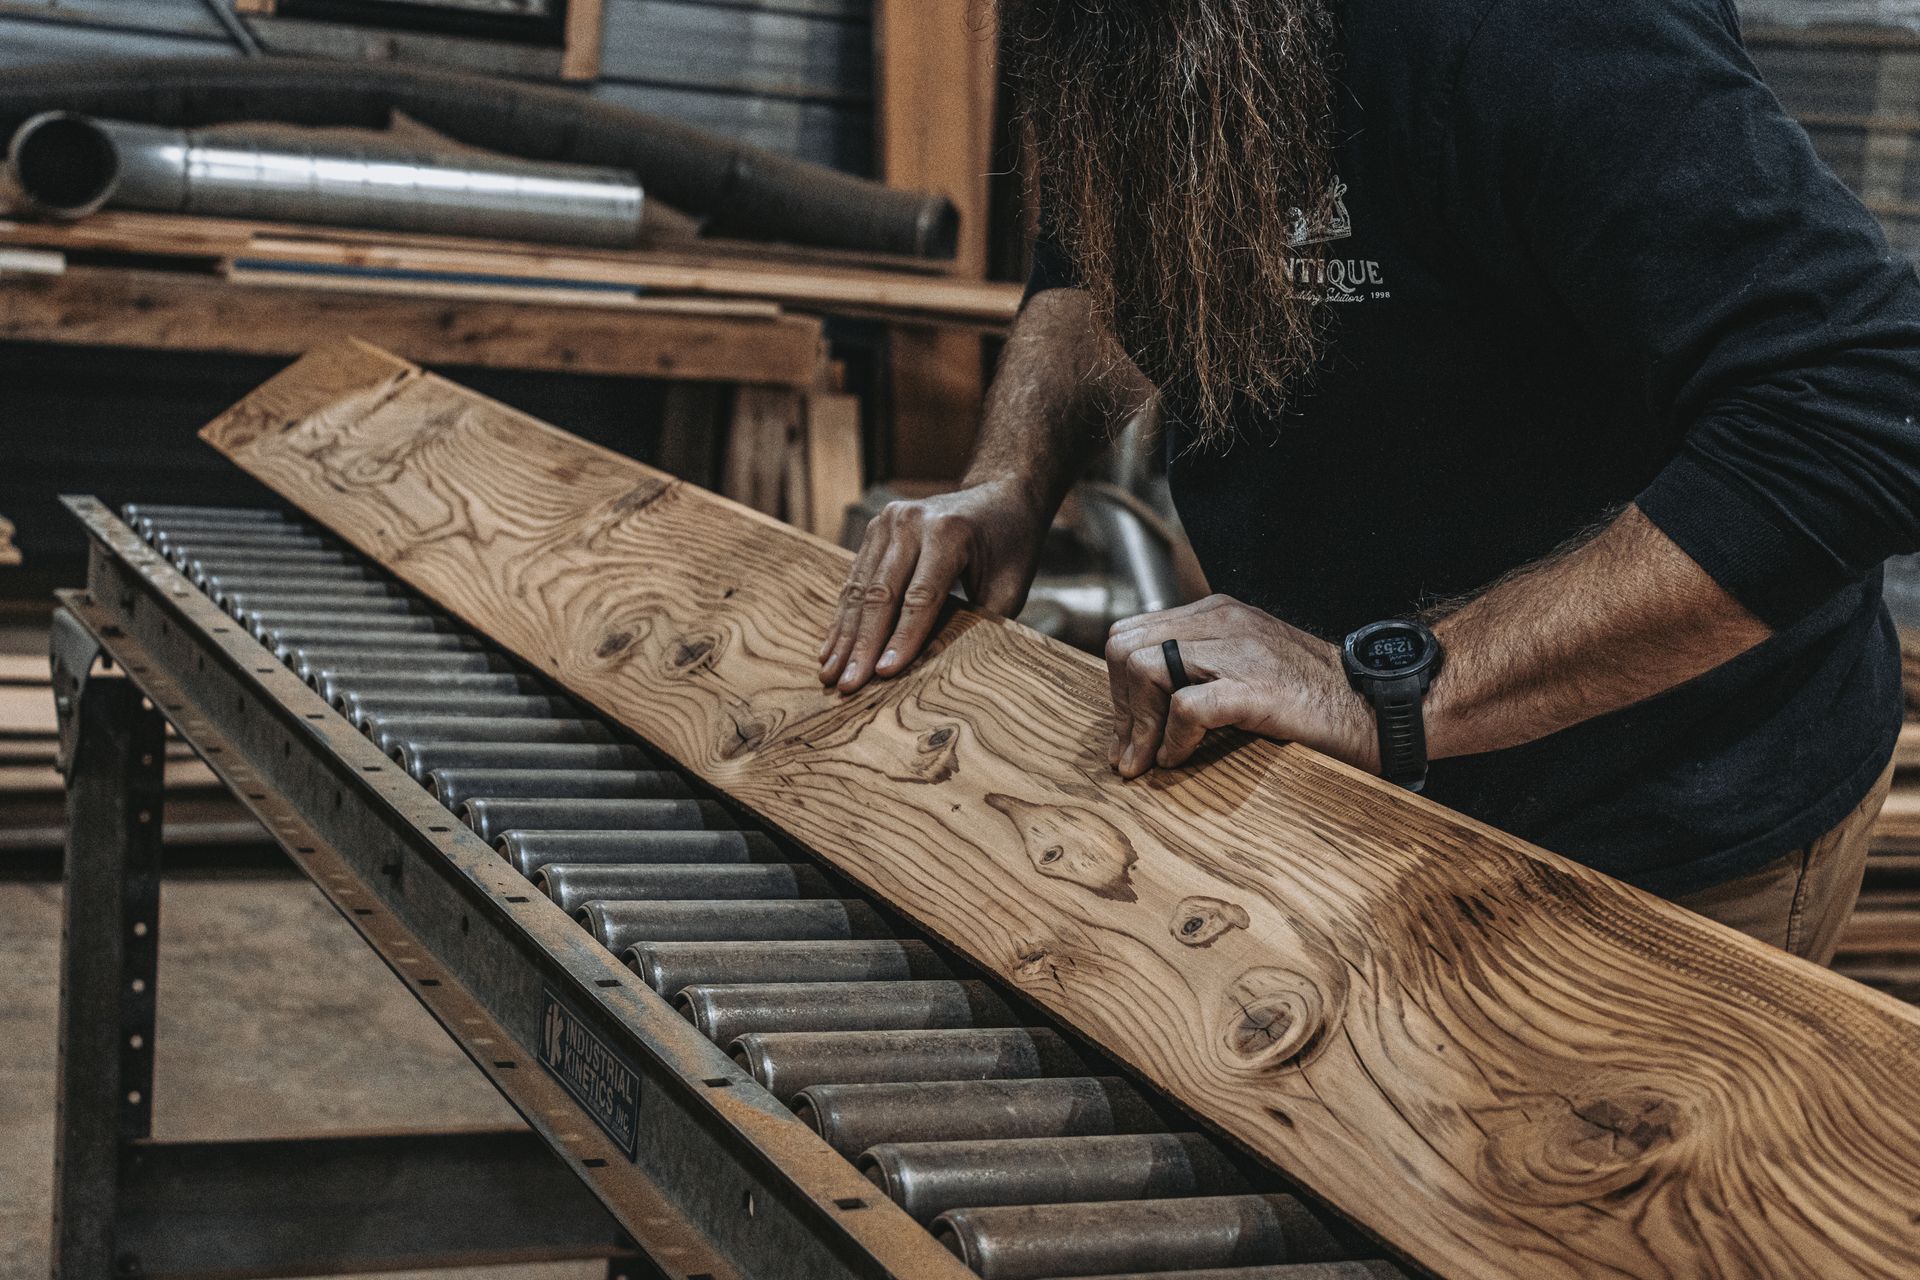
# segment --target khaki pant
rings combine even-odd
[[[1868,853],[1870,830],[1888,795],[1893,775],[1891,763],[1859,806],[1827,834],[1744,877],[1673,899],[1677,904],[1816,963],[1830,964],[1859,894]]]

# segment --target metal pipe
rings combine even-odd
[[[786,855],[763,833],[721,830],[703,831],[578,831],[524,830],[506,832],[494,845],[521,874],[530,878],[541,868],[552,863],[585,864],[730,864],[783,861]]]
[[[446,690],[418,693],[350,692],[338,700],[342,715],[357,726],[374,717],[395,716],[509,718],[545,719],[550,718],[573,719],[583,718],[582,708],[571,699],[546,693],[479,693],[463,690]],[[390,635],[383,633],[369,639],[384,646]],[[474,648],[472,642],[459,648]],[[424,650],[432,646],[418,645]]]
[[[643,770],[656,767],[652,756],[625,743],[466,743],[439,741],[432,743],[402,743],[393,760],[422,786],[436,770]],[[468,693],[514,693],[539,686],[522,676],[483,676],[504,683],[488,689],[467,688]],[[427,685],[417,685],[423,694]],[[386,693],[397,693],[391,686]]]
[[[122,506],[123,517],[131,525],[140,526],[150,520],[199,520],[238,523],[254,522],[275,523],[291,523],[292,519],[284,512],[276,509],[224,507],[142,502],[129,502]]]
[[[268,645],[281,660],[297,665],[302,656],[311,651],[337,652],[364,649],[392,654],[439,654],[484,651],[489,647],[475,635],[455,632],[437,632],[419,633],[403,632],[368,634],[351,626],[328,629],[315,629],[275,637]]]
[[[382,579],[354,579],[331,576],[322,577],[294,572],[273,576],[250,572],[209,574],[203,590],[230,612],[242,607],[283,607],[305,604],[313,608],[326,608],[335,603],[405,595],[398,585]]]
[[[1248,1266],[1241,1267],[1140,1271],[1091,1277],[1087,1280],[1411,1280],[1409,1274],[1391,1262],[1379,1259]]]
[[[540,692],[546,687],[533,676],[509,672],[432,672],[383,674],[341,673],[317,687],[321,696],[337,708],[348,694],[381,693],[404,694],[435,692],[465,692],[488,694]],[[462,763],[449,758],[445,763]],[[418,779],[424,781],[424,770]]]
[[[509,830],[680,830],[725,829],[736,825],[726,811],[713,801],[686,799],[580,799],[474,798],[463,807],[462,818],[486,844],[493,844]],[[499,723],[523,723],[530,726],[581,723],[561,721],[494,722]]]
[[[782,941],[811,939],[830,940],[887,937],[892,929],[868,902],[847,899],[800,899],[783,901],[754,901],[590,902],[578,914],[597,939],[617,956],[646,941]]]
[[[362,730],[384,754],[392,758],[403,743],[422,741],[530,743],[611,743],[614,739],[605,725],[595,720],[496,718],[399,715],[371,717]],[[341,668],[336,664],[317,670],[309,682],[338,674]],[[501,669],[482,663],[460,668],[449,666],[445,669],[476,671]],[[477,654],[473,655],[444,655],[451,658],[491,659],[494,655]]]
[[[1253,1189],[1244,1174],[1212,1141],[1197,1133],[1151,1133],[927,1143],[881,1143],[864,1152],[858,1166],[885,1194],[916,1219],[926,1223],[951,1208],[1127,1200],[1247,1193]]]
[[[943,1214],[932,1224],[936,1236],[984,1280],[1043,1280],[1047,1277],[1085,1277],[1117,1272],[1346,1260],[1356,1253],[1294,1196],[1277,1194],[1076,1204],[961,1208]]]
[[[922,1088],[929,1082],[1007,1081],[1084,1074],[1096,1068],[1072,1045],[1051,1027],[1025,1028],[784,1033],[753,1033],[741,1037],[729,1050],[737,1062],[778,1099],[789,1104],[803,1091],[818,1086],[846,1084],[908,1084]]]
[[[244,610],[237,618],[257,639],[330,625],[337,626],[349,621],[358,633],[429,632],[447,630],[450,624],[435,615],[402,607],[407,601],[398,597],[369,601],[345,611],[324,613],[258,609]]]
[[[312,683],[321,672],[356,664],[373,671],[442,670],[507,670],[507,659],[495,652],[473,647],[455,649],[431,649],[399,647],[371,643],[351,646],[304,646],[288,655],[285,661],[305,682]]]
[[[919,940],[806,941],[782,942],[645,943],[628,950],[626,963],[656,991],[670,997],[695,984],[792,982],[836,983],[946,978],[953,976],[952,967],[931,946]]]
[[[432,771],[428,787],[450,811],[458,812],[468,801],[479,798],[584,799],[690,799],[690,787],[680,774],[656,770],[610,769],[512,769],[451,767]]]
[[[899,1030],[1017,1026],[1022,1018],[993,988],[978,980],[926,980],[805,983],[785,982],[688,986],[673,998],[677,1009],[714,1042],[726,1047],[743,1035],[756,1032]]]
[[[815,867],[795,864],[693,865],[574,863],[548,862],[531,877],[538,888],[570,915],[578,913],[588,902],[632,902],[758,900],[767,901],[831,896],[836,890]]]
[[[634,245],[639,235],[643,192],[630,172],[589,166],[535,162],[480,152],[435,153],[371,133],[357,140],[259,125],[232,125],[215,131],[176,128],[50,112],[30,118],[17,129],[9,151],[8,180],[31,208],[49,216],[76,217],[105,206],[206,216],[356,226],[399,231],[619,248]]]
[[[151,540],[152,545],[170,560],[181,555],[220,552],[237,554],[252,550],[328,550],[340,547],[336,541],[297,526],[249,528],[233,531],[184,528],[166,525],[160,528]]]
[[[1126,491],[1090,482],[1076,489],[1092,532],[1107,556],[1110,570],[1133,588],[1136,609],[1141,613],[1160,612],[1182,602],[1170,544],[1132,505],[1139,501]]]
[[[1160,1132],[1173,1127],[1137,1088],[1119,1077],[1087,1076],[1040,1079],[814,1085],[796,1094],[789,1105],[833,1147],[852,1158],[883,1142],[928,1142]]]

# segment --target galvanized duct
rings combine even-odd
[[[455,141],[536,161],[599,166],[635,173],[652,198],[703,218],[710,233],[931,257],[952,257],[959,219],[952,202],[939,195],[898,190],[559,88],[439,71],[370,64],[265,57],[115,60],[10,69],[0,87],[0,129],[10,130],[32,115],[53,110],[187,128],[241,121],[384,128],[396,110]]]
[[[377,138],[304,137],[272,126],[221,129],[217,134],[48,112],[31,118],[14,133],[1,182],[22,210],[38,216],[77,218],[105,206],[178,213],[333,224],[607,247],[631,246],[639,233],[642,193],[632,175],[615,170],[527,161],[481,154],[444,155]]]

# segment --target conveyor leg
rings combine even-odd
[[[62,714],[69,722],[67,835],[56,1117],[52,1275],[72,1280],[139,1274],[140,1259],[118,1256],[113,1236],[120,1160],[128,1142],[147,1136],[150,1127],[164,746],[163,719],[130,682],[117,676],[86,679],[83,671]]]

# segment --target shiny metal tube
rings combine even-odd
[[[281,510],[263,508],[217,507],[182,504],[132,502],[122,505],[122,515],[129,524],[141,528],[144,537],[146,522],[173,520],[227,523],[293,523],[292,518]]]
[[[507,832],[495,841],[495,847],[523,875],[530,878],[543,867],[553,863],[646,865],[735,864],[784,861],[786,855],[763,833],[724,830],[680,831],[577,831],[521,830]]]
[[[930,1082],[1007,1081],[1084,1074],[1094,1069],[1085,1057],[1057,1032],[1044,1026],[1027,1028],[781,1033],[757,1033],[741,1036],[729,1050],[736,1061],[776,1097],[789,1104],[802,1092],[816,1086],[847,1084],[909,1084],[919,1088]]]
[[[580,742],[611,743],[614,737],[604,724],[594,720],[454,717],[440,716],[397,715],[371,717],[362,730],[382,753],[392,758],[402,743],[421,741],[495,742],[515,743]],[[452,670],[486,671],[500,669],[482,663]],[[316,673],[322,678],[339,672],[337,663]],[[456,658],[490,658],[494,655],[445,655]]]
[[[789,1105],[833,1147],[852,1158],[883,1142],[934,1142],[1155,1132],[1173,1127],[1133,1085],[1118,1077],[1091,1076],[1018,1080],[815,1085],[797,1094]]]
[[[427,717],[534,718],[583,719],[579,704],[570,699],[546,693],[477,693],[461,690],[414,693],[366,692],[355,691],[341,698],[339,708],[347,719],[359,726],[372,718],[411,715]],[[387,648],[388,633],[368,637],[370,642]],[[470,642],[458,648],[469,649],[478,646],[470,637],[462,637]],[[423,644],[400,647],[431,648]]]
[[[485,842],[492,845],[509,830],[680,830],[725,829],[736,825],[726,811],[714,802],[688,799],[575,799],[475,798],[464,804],[461,818]],[[570,723],[562,721],[525,721],[529,726]]]
[[[885,939],[836,942],[805,941],[785,942],[646,943],[630,949],[625,960],[655,991],[670,997],[695,984],[746,983],[837,983],[949,978],[953,976],[950,964],[922,941]]]
[[[229,611],[243,607],[286,607],[304,603],[313,608],[324,608],[333,603],[372,598],[401,596],[405,593],[394,583],[379,579],[352,579],[291,573],[272,576],[249,571],[243,574],[210,574],[202,589]]]
[[[815,867],[793,864],[692,865],[563,863],[549,862],[531,877],[538,888],[572,916],[590,902],[636,902],[758,900],[767,901],[831,896],[835,889]]]
[[[337,654],[328,659],[309,663],[301,676],[313,687],[369,676],[413,676],[460,674],[502,674],[514,671],[512,662],[500,653],[472,652],[417,654],[405,663],[368,659],[365,655]],[[371,737],[376,719],[382,726],[409,722],[430,726],[460,723],[462,717],[397,716],[371,717],[361,730]],[[531,723],[509,718],[502,720],[492,718],[487,722],[504,724]],[[474,733],[476,740],[484,735]]]
[[[349,623],[359,633],[433,632],[447,630],[449,625],[445,620],[421,611],[395,607],[408,603],[402,598],[374,599],[340,612],[317,613],[256,609],[244,611],[238,618],[256,638],[264,640],[270,636],[295,634],[302,629]]]
[[[435,770],[642,770],[656,766],[652,756],[625,743],[466,743],[439,741],[435,743],[402,743],[393,760],[422,786]],[[462,693],[519,693],[539,686],[519,676],[482,676],[504,682],[491,688],[469,687]],[[421,693],[431,693],[426,685],[416,685]],[[406,693],[391,686],[385,693]]]
[[[1263,1265],[1241,1267],[1140,1271],[1090,1277],[1086,1280],[1411,1280],[1409,1274],[1391,1262],[1379,1259]]]
[[[290,527],[283,530],[263,530],[258,532],[218,533],[162,528],[151,541],[156,550],[176,565],[189,556],[205,554],[243,555],[247,551],[336,550],[339,544],[325,538]]]
[[[1085,1277],[1117,1272],[1346,1260],[1355,1252],[1292,1195],[1256,1195],[1076,1204],[961,1208],[942,1215],[934,1222],[934,1234],[984,1280],[1044,1280],[1048,1277]]]
[[[677,773],[655,770],[610,769],[510,769],[449,767],[432,771],[428,787],[446,808],[457,813],[469,800],[480,798],[595,799],[682,799],[692,797],[687,781]]]
[[[193,552],[186,555],[183,570],[197,585],[203,585],[211,575],[241,571],[249,567],[275,567],[308,572],[324,572],[349,580],[368,580],[380,575],[372,566],[346,559],[347,552],[305,549],[248,554],[238,554]]]
[[[347,695],[365,693],[413,694],[435,692],[466,692],[480,694],[503,694],[541,692],[545,686],[531,676],[506,672],[442,672],[438,673],[398,673],[377,675],[365,673],[340,673],[318,687],[319,694],[337,709]],[[440,763],[457,764],[460,760],[435,761],[434,768]],[[487,760],[477,760],[472,763],[494,763]],[[417,776],[424,782],[424,770]]]
[[[859,900],[825,899],[799,899],[782,901],[752,901],[590,902],[578,914],[600,943],[618,955],[645,941],[749,941],[830,940],[885,937],[892,931],[871,905]]]
[[[353,140],[266,126],[227,126],[216,131],[184,129],[49,113],[23,123],[9,150],[8,183],[32,208],[51,216],[76,217],[105,206],[231,218],[289,221],[606,247],[631,247],[639,234],[642,192],[632,174],[620,170],[523,160],[479,152],[435,153],[376,136]]]
[[[414,670],[487,670],[505,668],[505,659],[496,653],[475,647],[452,649],[437,649],[368,643],[350,646],[303,646],[288,654],[284,661],[305,681],[311,684],[322,671],[335,670],[347,665],[358,665],[367,670],[395,672]]]
[[[349,625],[327,630],[316,629],[272,636],[265,642],[275,655],[298,669],[304,654],[311,652],[339,652],[363,649],[394,654],[439,654],[483,651],[489,647],[476,636],[455,632],[386,632],[369,634]]]
[[[758,1032],[906,1030],[1016,1026],[1022,1018],[994,989],[979,980],[926,980],[806,983],[783,982],[689,986],[674,997],[675,1006],[704,1034],[724,1047],[743,1035]]]
[[[1076,490],[1092,532],[1106,553],[1110,569],[1133,589],[1135,609],[1140,613],[1158,612],[1183,603],[1169,544],[1130,503],[1130,493],[1098,484],[1084,484]]]
[[[1243,1173],[1211,1140],[1197,1133],[1151,1133],[927,1143],[880,1143],[860,1156],[858,1166],[890,1198],[923,1223],[952,1208],[1021,1205],[1237,1194],[1253,1190]]]

